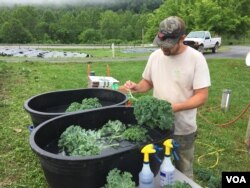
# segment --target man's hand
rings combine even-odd
[[[128,92],[129,90],[132,91],[136,91],[136,88],[137,84],[136,83],[129,80],[127,81],[126,81],[124,85],[125,89],[127,89]]]
[[[119,91],[123,92],[124,93],[128,93],[129,91],[134,92],[135,89],[133,88],[135,88],[137,84],[136,83],[129,80],[127,81],[126,81],[124,85],[119,87]]]
[[[138,84],[129,80],[125,82],[125,84],[124,85],[119,87],[119,89],[121,92],[128,93],[130,90],[133,93],[141,93],[145,92],[149,90],[154,86],[151,85],[153,84],[148,81],[144,79],[142,79]]]

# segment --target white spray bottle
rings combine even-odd
[[[145,146],[144,146],[140,153],[142,153],[144,154],[143,167],[140,173],[139,174],[139,188],[154,188],[154,175],[150,168],[149,161],[149,154],[157,152],[156,151],[154,148],[153,144],[149,144]]]
[[[162,163],[160,167],[160,186],[163,187],[165,185],[172,185],[174,182],[174,174],[175,168],[173,164],[172,165],[171,156],[171,150],[173,147],[172,139],[166,139],[163,144],[165,147],[165,155]]]

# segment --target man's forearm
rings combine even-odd
[[[178,112],[180,111],[187,110],[200,107],[201,106],[207,101],[208,95],[208,88],[201,88],[203,89],[196,90],[194,95],[189,99],[183,102],[178,103],[174,103],[172,104],[172,108],[174,112]]]
[[[132,90],[133,92],[138,93],[142,93],[146,92],[152,88],[152,84],[148,81],[144,79],[143,79],[137,84],[136,85]]]

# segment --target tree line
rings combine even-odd
[[[150,42],[151,43],[158,29],[160,20],[171,15],[176,15],[182,17],[185,21],[187,25],[187,32],[194,30],[210,30],[214,34],[227,37],[238,38],[244,35],[249,35],[250,21],[249,14],[250,6],[247,0],[157,0],[153,1],[147,0],[139,0],[140,4],[136,4],[135,1],[130,0],[131,4],[119,6],[102,7],[98,6],[59,7],[44,7],[26,6],[4,7],[0,7],[0,43],[19,43],[24,44],[28,43],[55,44],[88,44],[113,43],[132,43],[137,44]]]

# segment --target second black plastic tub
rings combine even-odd
[[[109,171],[115,168],[117,168],[121,170],[130,172],[133,176],[133,180],[138,184],[138,174],[142,168],[143,160],[143,156],[140,151],[144,145],[149,143],[137,144],[131,144],[108,151],[99,155],[76,157],[58,154],[59,150],[57,146],[58,140],[61,134],[71,125],[79,125],[83,128],[88,129],[99,129],[110,120],[119,120],[126,124],[133,124],[137,122],[133,113],[133,107],[117,106],[118,107],[113,107],[98,109],[91,111],[81,112],[60,116],[49,120],[36,127],[32,132],[30,136],[30,145],[32,149],[38,156],[47,181],[51,188],[99,188],[104,185]],[[153,139],[151,143],[157,143],[161,145],[166,138],[170,135],[170,131],[150,130],[148,135]],[[150,156],[150,166],[155,176],[158,172],[160,164],[154,157]]]
[[[128,100],[126,95],[118,91],[109,89],[97,88],[84,88],[86,89],[63,90],[44,93],[34,96],[25,101],[24,106],[25,110],[29,113],[34,127],[43,122],[54,117],[66,114],[66,110],[69,105],[73,102],[77,102],[81,103],[84,98],[94,98],[94,97],[98,98],[103,107],[112,106],[125,105]]]

